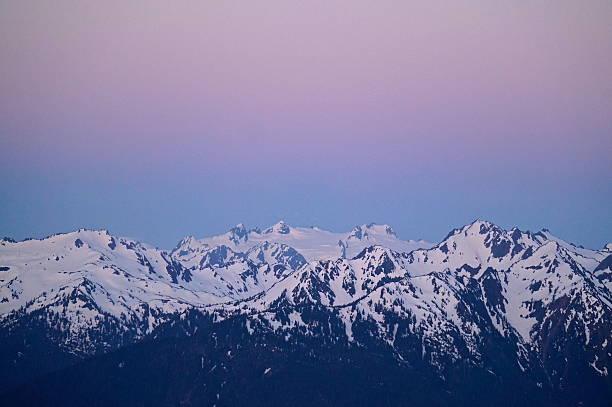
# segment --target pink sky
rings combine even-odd
[[[249,3],[225,1],[164,2],[22,2],[2,4],[0,36],[3,64],[0,82],[5,144],[26,154],[43,146],[67,154],[126,148],[137,157],[143,151],[193,155],[192,146],[210,146],[242,156],[267,148],[336,149],[345,144],[361,145],[369,153],[373,137],[378,147],[401,155],[415,148],[424,152],[446,145],[467,155],[496,149],[475,147],[480,143],[500,145],[513,154],[527,147],[541,151],[554,147],[586,155],[600,153],[602,143],[610,145],[612,98],[612,28],[612,2],[536,1],[525,4],[482,1],[458,2],[270,1]],[[357,156],[365,152],[354,146]]]
[[[442,185],[453,177],[469,177],[484,184],[499,179],[528,180],[545,179],[548,185],[604,178],[611,173],[612,130],[612,4],[609,0],[504,2],[480,1],[314,1],[270,0],[251,2],[219,1],[22,1],[0,3],[0,114],[1,170],[6,174],[73,174],[78,167],[79,173],[192,174],[201,179],[212,173],[230,175],[246,185],[255,177],[278,176],[300,179],[312,186],[324,178],[343,180],[369,175],[391,185],[409,178],[431,175],[431,185]],[[601,190],[596,202],[610,201],[610,187]]]

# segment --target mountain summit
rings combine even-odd
[[[440,397],[421,398],[404,386],[376,387],[367,377],[356,376],[348,389],[369,388],[366,399],[377,405],[374,395],[397,401],[412,397],[423,402],[474,403],[467,388],[489,382],[491,398],[482,398],[482,406],[506,396],[507,405],[520,405],[525,399],[547,405],[584,403],[603,406],[610,395],[612,257],[608,248],[593,251],[560,240],[547,231],[506,230],[490,222],[478,221],[453,230],[439,244],[400,240],[389,225],[363,224],[344,234],[313,228],[291,227],[282,221],[262,230],[238,224],[225,234],[201,239],[186,237],[170,252],[134,240],[110,235],[107,231],[84,230],[19,242],[7,239],[0,240],[0,352],[4,381],[0,390],[13,389],[9,399],[45,404],[44,388],[68,386],[53,379],[55,370],[65,380],[90,377],[102,369],[111,369],[113,376],[129,382],[131,369],[121,369],[127,359],[153,380],[157,371],[176,366],[162,356],[176,340],[184,345],[177,361],[187,355],[198,363],[181,362],[199,387],[184,389],[203,403],[226,399],[228,405],[247,402],[234,391],[249,388],[239,377],[248,377],[265,388],[276,381],[294,392],[298,389],[292,380],[317,365],[323,377],[336,369],[344,375],[355,375],[354,367],[378,372],[384,384],[402,378],[419,386],[437,386],[431,390]],[[279,393],[267,399],[271,404],[300,403],[294,393]],[[168,384],[163,397],[179,400],[188,393],[172,393],[184,385]],[[348,394],[338,399],[318,386],[324,399],[342,404],[353,400]],[[503,383],[514,383],[525,398],[520,400],[503,390]],[[50,381],[29,386],[30,381],[47,372]],[[141,349],[155,349],[148,357],[137,356]],[[72,368],[83,362],[87,369]],[[85,385],[82,391],[98,391]],[[281,370],[285,378],[274,376]]]

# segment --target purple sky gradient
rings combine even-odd
[[[288,222],[340,229],[371,220],[389,222],[405,237],[441,238],[448,229],[481,216],[506,226],[548,227],[566,239],[597,247],[611,239],[612,169],[612,2],[606,0],[506,2],[476,1],[180,1],[40,1],[0,2],[0,170],[5,180],[0,196],[6,205],[0,216],[0,233],[21,237],[46,234],[81,226],[107,228],[167,246],[184,234],[206,235],[241,221],[264,225],[284,217]],[[117,216],[118,211],[132,214],[124,219]]]

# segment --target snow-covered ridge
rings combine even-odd
[[[301,253],[308,261],[333,259],[338,257],[351,258],[358,254],[363,248],[374,245],[381,245],[400,252],[407,252],[417,249],[432,247],[434,245],[423,240],[400,240],[391,227],[387,225],[370,224],[357,226],[350,231],[345,233],[330,232],[316,227],[293,227],[288,225],[283,220],[261,231],[259,228],[248,229],[242,224],[237,225],[224,234],[201,239],[189,238],[183,239],[174,250],[173,253],[200,250],[204,247],[212,247],[224,245],[238,251],[246,251],[250,248],[263,242],[273,242],[287,245]]]
[[[77,289],[86,280],[99,286],[98,292],[107,291],[96,302],[101,311],[117,316],[128,315],[140,304],[164,304],[163,310],[168,311],[185,308],[182,304],[189,304],[197,307],[249,297],[269,288],[279,280],[311,261],[351,255],[372,244],[380,244],[405,251],[432,245],[426,242],[400,241],[388,226],[371,224],[357,227],[349,233],[334,233],[315,228],[294,228],[280,222],[262,231],[258,229],[247,230],[241,223],[223,235],[200,240],[190,237],[185,237],[171,253],[131,239],[112,236],[108,231],[83,229],[73,232],[53,235],[42,239],[30,239],[19,242],[4,238],[0,243],[0,316],[23,308],[31,310],[43,308],[65,294],[68,288]]]
[[[336,233],[314,228],[291,227],[282,221],[263,230],[237,225],[225,234],[203,239],[185,237],[173,251],[161,250],[134,240],[112,236],[106,231],[81,230],[37,240],[18,241],[0,240],[0,324],[14,324],[32,313],[43,313],[52,329],[68,330],[68,345],[86,351],[91,332],[110,322],[118,331],[100,330],[109,335],[131,331],[139,339],[170,318],[192,309],[212,314],[219,320],[246,313],[252,326],[288,333],[303,321],[298,310],[305,306],[322,306],[341,319],[347,340],[356,341],[352,331],[366,320],[377,328],[376,335],[393,347],[399,333],[388,324],[389,314],[407,323],[403,335],[417,335],[423,342],[423,351],[432,346],[431,363],[435,364],[442,353],[456,359],[462,346],[477,360],[482,351],[483,331],[494,332],[518,342],[520,366],[527,366],[526,355],[546,343],[548,325],[564,323],[598,361],[592,369],[603,372],[612,341],[603,336],[609,335],[612,279],[612,258],[609,250],[588,250],[562,241],[546,230],[536,232],[505,230],[487,221],[477,221],[454,230],[439,244],[400,240],[388,225],[361,225],[346,233]],[[463,345],[447,342],[449,337],[462,339]],[[307,324],[302,325],[300,333],[309,332]]]

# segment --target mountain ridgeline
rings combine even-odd
[[[401,240],[388,225],[362,225],[345,234],[313,228],[296,228],[281,222],[263,230],[238,225],[225,234],[203,239],[186,237],[170,252],[134,240],[112,236],[106,231],[85,230],[17,242],[7,238],[0,240],[0,395],[7,405],[218,405],[476,405],[609,406],[612,399],[611,361],[612,347],[612,246],[593,251],[568,243],[545,231],[505,230],[482,220],[451,231],[441,243]]]

